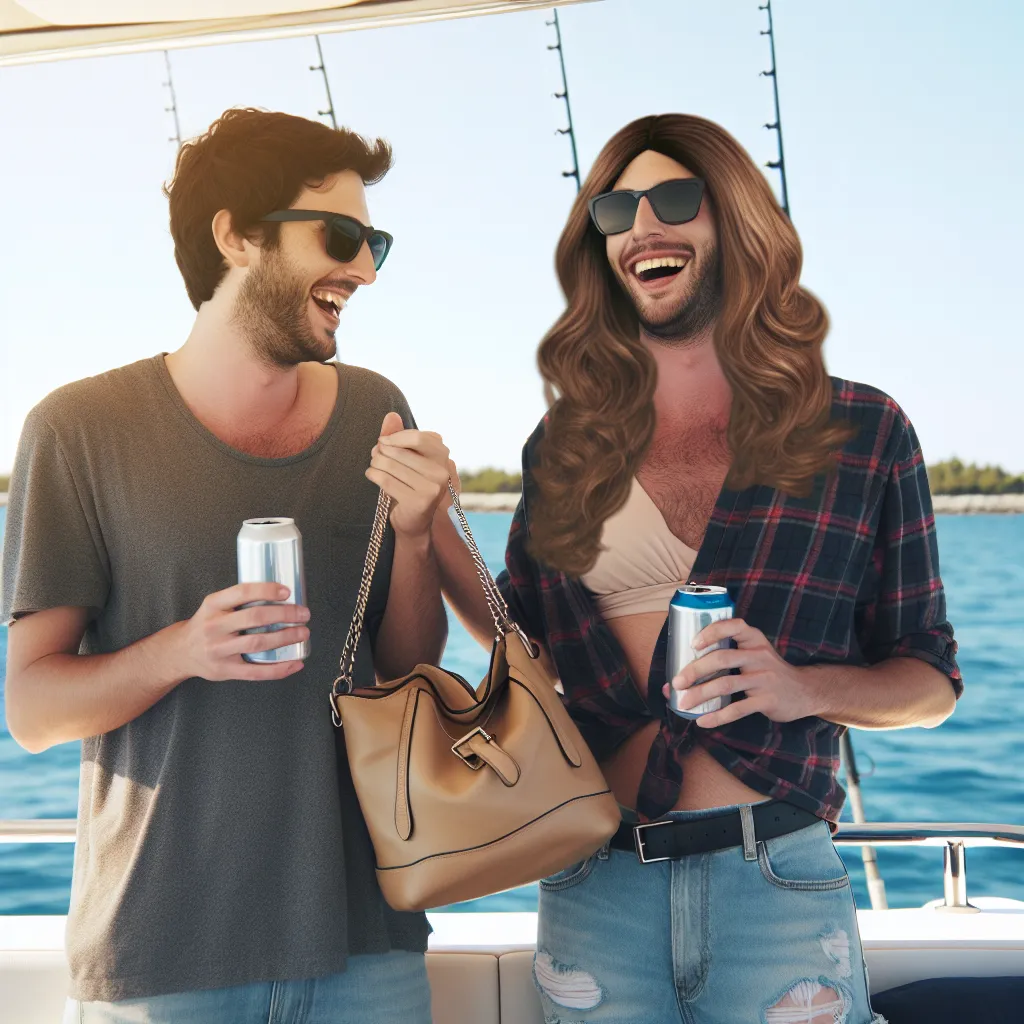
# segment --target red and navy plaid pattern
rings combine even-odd
[[[837,473],[821,480],[810,498],[794,498],[764,485],[721,493],[696,559],[690,581],[727,587],[739,617],[762,631],[786,660],[795,665],[829,662],[865,666],[893,657],[918,657],[948,675],[957,697],[963,692],[952,629],[947,621],[930,493],[920,446],[910,421],[892,398],[869,386],[833,379],[833,415],[858,429],[839,454]],[[837,780],[841,726],[814,717],[779,724],[758,713],[709,732],[666,710],[663,693],[667,624],[655,649],[646,699],[635,685],[621,648],[580,581],[535,561],[525,551],[538,442],[544,433],[543,421],[527,442],[523,455],[523,495],[513,519],[499,585],[516,619],[533,638],[546,644],[558,670],[570,714],[600,760],[653,718],[662,721],[640,787],[637,810],[643,819],[655,819],[675,806],[682,778],[680,755],[699,742],[733,774],[755,790],[806,808],[826,820],[837,821],[846,795]]]

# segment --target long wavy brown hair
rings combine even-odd
[[[541,342],[537,358],[550,408],[535,475],[536,489],[530,516],[530,551],[536,559],[575,577],[589,571],[598,556],[602,523],[627,502],[632,477],[644,461],[655,428],[656,363],[641,338],[637,312],[609,265],[604,239],[591,224],[587,203],[595,195],[610,190],[634,157],[649,149],[670,157],[704,180],[715,213],[723,303],[713,331],[716,353],[733,396],[727,438],[732,460],[725,486],[736,490],[763,483],[795,496],[809,494],[817,477],[834,467],[835,454],[852,432],[847,424],[831,421],[832,388],[821,352],[829,321],[823,305],[799,284],[803,255],[797,234],[777,202],[763,174],[738,142],[718,125],[695,116],[670,114],[640,118],[619,131],[602,150],[576,199],[556,250],[556,269],[568,306]]]

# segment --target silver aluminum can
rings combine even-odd
[[[693,641],[701,631],[714,622],[734,617],[734,607],[724,587],[689,584],[678,589],[669,606],[668,637],[666,661],[666,681],[671,683],[672,679],[691,662],[714,650],[734,647],[734,642],[730,639],[696,652],[692,648]],[[685,691],[671,689],[668,704],[677,715],[689,719],[694,719],[727,706],[732,701],[729,695],[713,698],[692,708],[680,709],[678,700]],[[704,682],[730,672],[725,670],[697,680]]]
[[[238,583],[268,582],[281,584],[290,590],[289,597],[281,602],[254,602],[243,607],[266,604],[306,605],[306,592],[301,535],[292,518],[261,518],[245,520],[237,538]],[[254,663],[273,663],[306,659],[310,653],[310,641],[305,641],[259,652],[242,654],[245,660]],[[281,623],[250,629],[247,633],[272,632],[287,628],[296,623]]]

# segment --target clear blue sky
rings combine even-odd
[[[834,323],[826,351],[831,372],[874,384],[892,393],[914,419],[930,462],[954,454],[1024,472],[1020,241],[1024,231],[1020,186],[1024,146],[1024,5],[1013,0],[865,0],[855,5],[775,0],[777,54],[792,214],[805,248],[804,282],[824,300]],[[342,315],[340,358],[385,372],[405,391],[422,426],[442,431],[461,467],[517,466],[522,442],[544,410],[534,349],[563,304],[551,260],[575,187],[559,173],[571,165],[562,105],[551,97],[560,82],[547,13],[529,12],[413,27],[323,36],[324,53],[341,122],[393,142],[397,166],[369,195],[372,218],[397,238],[379,283],[361,292]],[[0,184],[4,198],[0,274],[0,473],[10,467],[23,418],[34,403],[59,384],[180,345],[193,317],[175,266],[160,189],[174,158],[161,53],[0,69]],[[603,0],[562,10],[564,45],[583,171],[612,132],[638,115],[672,110],[696,113],[723,123],[761,164],[774,157],[770,79],[758,77],[770,60],[757,0]],[[324,98],[312,38],[172,53],[183,135],[198,134],[229,105],[256,105],[314,117]]]

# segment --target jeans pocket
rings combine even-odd
[[[778,888],[788,890],[821,891],[837,890],[850,885],[850,880],[844,864],[833,844],[826,824],[820,822],[805,829],[766,841],[757,841],[757,859],[762,874],[766,881]]]
[[[584,881],[591,874],[596,857],[592,856],[572,864],[550,876],[540,879],[538,883],[539,887],[547,891],[557,891],[573,887]]]

